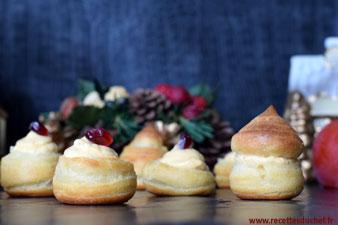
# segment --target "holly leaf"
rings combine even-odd
[[[180,116],[179,121],[182,127],[192,138],[195,142],[200,143],[207,139],[213,138],[213,127],[209,124],[203,121],[195,120],[188,120]]]
[[[196,96],[201,96],[205,98],[209,104],[210,106],[213,103],[216,97],[216,93],[214,89],[213,91],[208,85],[202,84],[198,84],[200,85],[196,85],[190,88],[189,91],[190,94]]]
[[[78,91],[77,96],[81,101],[91,92],[96,90],[94,82],[88,80],[80,79],[79,82],[78,87]]]
[[[114,138],[116,140],[114,141],[125,143],[131,140],[136,134],[139,130],[139,127],[137,123],[132,118],[127,115],[122,115],[120,116],[116,116],[113,122],[113,128],[117,130],[117,133]]]
[[[73,127],[77,129],[81,129],[86,126],[94,126],[100,119],[102,115],[102,109],[96,107],[90,106],[79,106],[75,108],[74,109],[67,122]]]

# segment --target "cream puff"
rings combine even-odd
[[[219,159],[214,168],[214,171],[216,183],[218,188],[228,188],[230,187],[229,180],[230,173],[232,169],[235,157],[235,153],[234,152],[230,152],[225,155],[224,158]]]
[[[120,159],[127,161],[133,164],[137,177],[137,189],[144,189],[143,179],[141,173],[146,164],[160,158],[167,152],[167,148],[163,145],[163,141],[161,135],[156,129],[153,124],[149,124],[138,133],[130,144],[125,147],[124,148],[120,156]]]
[[[15,145],[10,148],[10,153],[1,159],[1,184],[6,192],[11,196],[53,196],[52,187],[52,180],[55,168],[59,157],[57,145],[53,142],[51,137],[48,135],[48,131],[44,126],[44,125],[38,122],[33,122],[30,127],[31,131],[23,138],[17,141]]]
[[[117,153],[108,146],[112,144],[112,138],[108,132],[101,128],[97,129],[91,129],[87,131],[85,136],[80,139],[75,140],[73,145],[66,149],[63,156],[61,156],[55,170],[55,174],[53,180],[53,191],[56,199],[63,203],[72,204],[105,204],[122,203],[128,201],[134,194],[136,190],[136,176],[132,164],[119,159]]]
[[[212,173],[210,172],[208,167],[205,163],[204,157],[197,151],[191,147],[191,138],[185,135],[181,137],[177,145],[172,150],[168,152],[160,159],[154,161],[146,165],[142,173],[146,190],[157,195],[179,196],[200,195],[208,195],[214,192],[215,188],[215,181]]]
[[[230,185],[231,189],[239,198],[246,199],[273,200],[290,199],[300,194],[304,185],[304,180],[300,166],[297,157],[302,153],[303,147],[303,143],[294,130],[279,116],[274,108],[271,105],[267,110],[255,118],[233,136],[231,143],[231,148],[236,154],[235,161],[230,176]]]

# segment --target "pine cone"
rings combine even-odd
[[[172,105],[166,98],[166,97],[159,93],[155,91],[148,89],[140,89],[133,93],[130,97],[129,102],[130,100],[130,109],[131,113],[135,115],[137,122],[143,124],[146,122],[155,120],[158,115],[163,114],[167,115],[171,113]]]
[[[231,137],[233,136],[234,132],[233,128],[231,127],[229,122],[225,121],[222,121],[218,113],[216,112],[212,112],[211,118],[210,120],[211,124],[214,129],[214,138],[212,139],[208,139],[205,141],[201,143],[196,143],[195,147],[205,156],[206,162],[210,168],[214,168],[213,167],[217,161],[217,159],[223,156],[223,155],[231,150]]]

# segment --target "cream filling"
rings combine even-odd
[[[39,154],[50,153],[57,153],[58,149],[57,145],[53,142],[51,137],[49,136],[44,136],[40,135],[33,131],[30,131],[26,136],[16,142],[15,146],[10,147],[10,153],[20,152],[21,153]]]
[[[286,165],[285,164],[292,166],[299,167],[299,163],[297,160],[293,159],[278,157],[272,156],[266,157],[253,155],[236,153],[235,159],[235,163],[243,163],[247,164],[250,163],[273,163]]]
[[[190,169],[208,170],[208,168],[204,161],[205,161],[203,155],[194,149],[187,149],[181,150],[183,149],[174,148],[174,149],[166,153],[160,160],[160,162],[174,167]]]
[[[90,141],[85,137],[83,137],[83,138],[75,140],[73,145],[67,149],[66,149],[64,153],[64,157],[70,158],[83,157],[93,159],[101,159],[103,158],[118,159],[118,156],[116,152],[112,149],[106,146],[96,144]]]

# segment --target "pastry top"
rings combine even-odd
[[[175,146],[172,150],[166,153],[159,161],[162,163],[175,167],[188,169],[207,170],[208,170],[208,168],[205,162],[203,155],[196,150],[192,148],[184,149],[180,149]]]
[[[10,150],[11,153],[27,153],[36,154],[53,153],[57,153],[58,149],[57,145],[53,142],[51,137],[50,136],[46,136],[40,135],[33,131],[30,131],[26,136],[16,142],[15,146],[12,146]]]
[[[137,134],[129,145],[130,146],[142,148],[143,147],[162,147],[163,145],[163,140],[161,134],[158,132],[153,124],[149,124],[144,128]]]
[[[92,142],[85,137],[83,137],[80,139],[75,140],[73,145],[66,149],[64,153],[64,157],[69,158],[88,158],[96,160],[101,159],[114,159],[112,160],[118,159],[118,156],[116,152],[111,148],[103,145],[99,145]]]
[[[249,154],[266,157],[271,156],[289,158],[297,158],[302,153],[304,145],[302,141],[297,134],[287,122],[279,116],[273,106],[270,106],[262,113],[253,119],[236,134],[232,137],[231,146],[232,150],[238,153]]]

